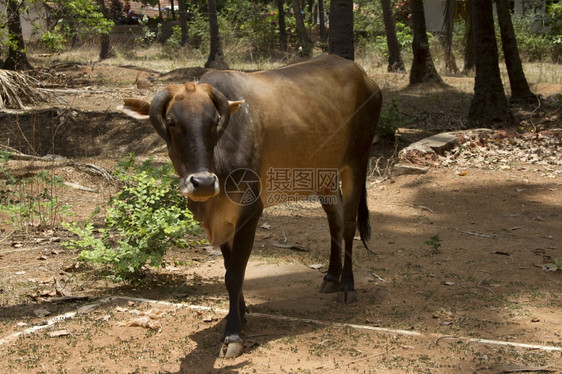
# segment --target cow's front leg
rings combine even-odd
[[[244,348],[244,341],[242,337],[242,333],[245,323],[245,315],[244,317],[245,306],[242,294],[242,289],[246,267],[252,248],[254,240],[256,227],[263,208],[261,202],[252,207],[247,207],[241,215],[234,236],[230,258],[225,260],[226,269],[225,282],[229,295],[229,312],[226,318],[226,323],[223,338],[223,343],[219,355],[221,357],[228,358],[232,358],[242,355]]]
[[[239,312],[241,317],[242,333],[243,334],[247,324],[247,320],[245,315],[247,311],[245,302],[242,290],[240,293],[239,306]],[[232,246],[230,243],[226,243],[220,246],[224,261],[224,268],[228,270],[232,254]]]

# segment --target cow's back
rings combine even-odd
[[[381,105],[381,95],[378,86],[368,77],[360,66],[351,61],[332,55],[328,55],[272,70],[247,74],[236,72],[216,72],[203,77],[202,81],[210,83],[222,91],[229,100],[246,100],[241,110],[233,117],[225,136],[230,132],[233,136],[224,140],[225,154],[239,159],[236,163],[248,163],[244,167],[250,167],[258,172],[263,183],[271,178],[271,172],[301,170],[344,169],[364,160],[368,155],[375,132]],[[317,192],[302,190],[303,194]],[[262,194],[268,191],[262,187]]]

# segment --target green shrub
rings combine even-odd
[[[27,233],[30,228],[39,227],[53,227],[57,225],[61,216],[68,215],[72,213],[70,206],[64,204],[55,196],[56,192],[59,188],[65,188],[62,178],[53,175],[46,171],[39,171],[34,176],[26,177],[16,178],[9,169],[7,165],[9,158],[9,153],[0,150],[0,211],[6,213],[10,217],[9,221],[15,231]]]
[[[537,32],[535,25],[536,21],[534,17],[527,16],[513,15],[512,18],[513,25],[520,53],[523,60],[532,61],[539,61],[551,54],[549,49],[551,44],[544,34]],[[497,40],[501,40],[499,33],[498,31]]]
[[[170,246],[185,247],[199,243],[196,238],[202,231],[187,208],[187,200],[179,192],[179,182],[170,163],[157,167],[149,160],[136,165],[133,156],[119,164],[116,175],[123,184],[123,189],[109,200],[102,228],[96,229],[91,219],[83,224],[63,224],[68,230],[79,237],[63,243],[67,247],[81,249],[80,260],[108,265],[117,279],[131,280],[139,276],[144,266],[148,264],[154,267],[161,267],[163,257]],[[186,236],[192,238],[186,241]]]
[[[390,104],[384,107],[381,112],[379,122],[377,129],[377,135],[382,138],[390,139],[394,139],[399,128],[399,127],[404,125],[405,121],[400,117],[400,113],[396,99],[393,99]]]
[[[42,42],[49,51],[54,52],[62,52],[65,48],[65,37],[59,33],[51,32],[52,31],[47,31],[42,34],[41,39]]]

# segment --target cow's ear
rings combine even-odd
[[[144,100],[132,98],[124,98],[124,104],[117,107],[117,109],[123,112],[129,116],[138,119],[143,120],[149,118],[149,114],[150,102]]]
[[[240,107],[245,101],[246,100],[240,100],[238,101],[229,101],[230,110],[230,114],[232,115],[238,111]]]

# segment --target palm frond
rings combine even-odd
[[[14,71],[0,69],[0,109],[5,108],[23,109],[29,105],[34,105],[43,102],[50,102],[59,100],[55,95],[49,92],[41,90],[39,81],[25,73]]]

